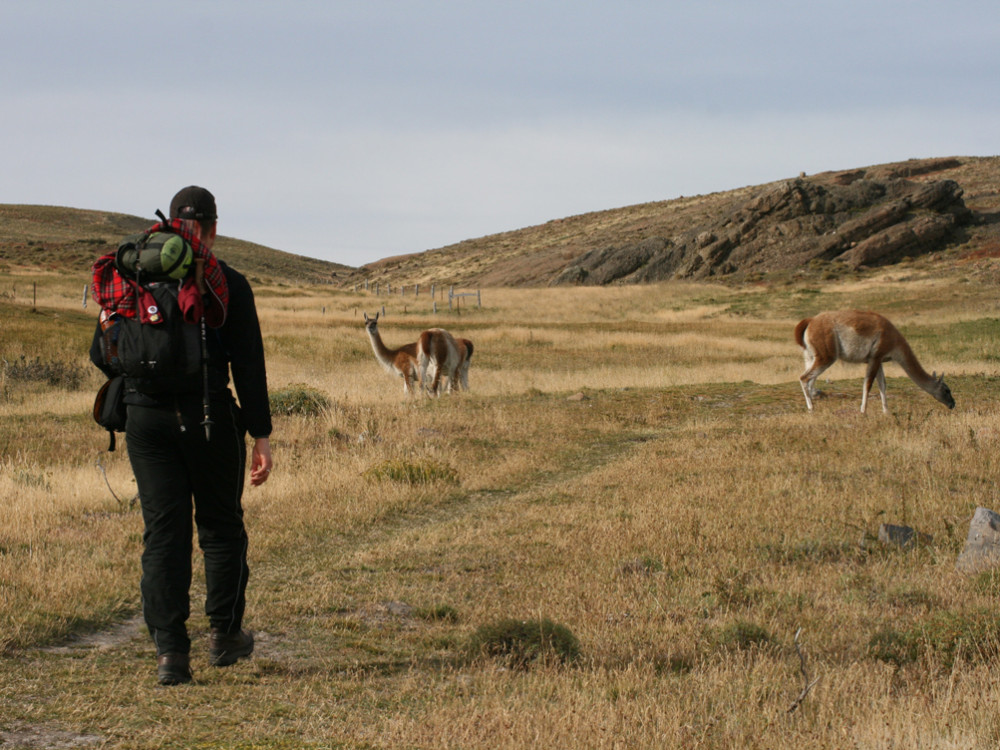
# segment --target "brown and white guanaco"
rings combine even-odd
[[[388,372],[400,376],[403,380],[405,393],[414,395],[416,385],[420,380],[420,373],[417,362],[417,343],[413,342],[394,349],[387,347],[382,340],[377,325],[379,313],[370,319],[366,312],[364,315],[365,325],[375,356]]]
[[[846,362],[867,364],[860,411],[865,412],[869,393],[873,382],[878,382],[883,412],[888,412],[883,362],[891,361],[897,362],[912,381],[950,409],[956,405],[949,388],[944,382],[944,375],[929,374],[923,369],[903,335],[888,319],[875,312],[852,310],[841,310],[821,313],[797,323],[794,334],[796,342],[803,348],[806,368],[800,379],[808,410],[812,412],[816,378],[839,359]]]

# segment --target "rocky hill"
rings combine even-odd
[[[423,253],[386,259],[363,267],[341,279],[345,284],[367,279],[397,284],[436,283],[476,286],[536,286],[540,285],[638,283],[675,279],[742,280],[825,262],[851,269],[891,264],[905,258],[957,247],[962,252],[994,253],[1000,239],[1000,157],[956,157],[916,160],[806,176],[723,192],[639,205],[554,220],[543,225],[471,240]]]
[[[839,261],[852,268],[893,263],[903,258],[940,250],[973,215],[962,199],[963,191],[956,181],[948,179],[918,182],[893,176],[871,175],[863,171],[823,178],[800,178],[771,185],[745,200],[736,200],[721,215],[673,237],[652,236],[636,244],[595,249],[580,256],[552,281],[557,284],[642,282],[754,273],[801,267],[815,260]],[[956,162],[946,161],[948,167],[958,166]]]

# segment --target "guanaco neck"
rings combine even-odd
[[[385,346],[376,327],[366,327],[374,353],[379,361],[386,367],[391,369],[393,367],[396,351],[392,350]]]
[[[900,337],[892,357],[901,367],[910,379],[916,384],[926,391],[933,392],[937,381],[923,369],[906,340]]]

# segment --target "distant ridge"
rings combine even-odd
[[[332,284],[345,288],[371,281],[399,285],[430,284],[486,287],[640,283],[678,278],[744,281],[820,263],[855,269],[895,263],[904,258],[947,251],[958,256],[1000,256],[1000,157],[939,157],[790,177],[784,180],[704,195],[682,197],[554,219],[544,224],[463,241],[445,247],[387,258],[355,268],[221,236],[216,245],[218,255],[249,275],[295,284]],[[148,227],[150,220],[118,213],[47,206],[0,205],[0,264],[88,269],[94,258],[115,248],[121,237]]]
[[[116,249],[122,237],[146,230],[156,220],[124,214],[53,206],[0,204],[0,264],[74,269],[85,273],[98,256]],[[216,254],[248,276],[296,284],[335,283],[339,277],[354,269],[344,265],[298,255],[247,241],[219,235],[215,247]]]

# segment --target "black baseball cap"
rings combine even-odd
[[[179,191],[173,198],[170,205],[170,218],[193,219],[199,221],[214,221],[218,219],[215,199],[211,192],[204,188],[196,186],[189,186]]]

